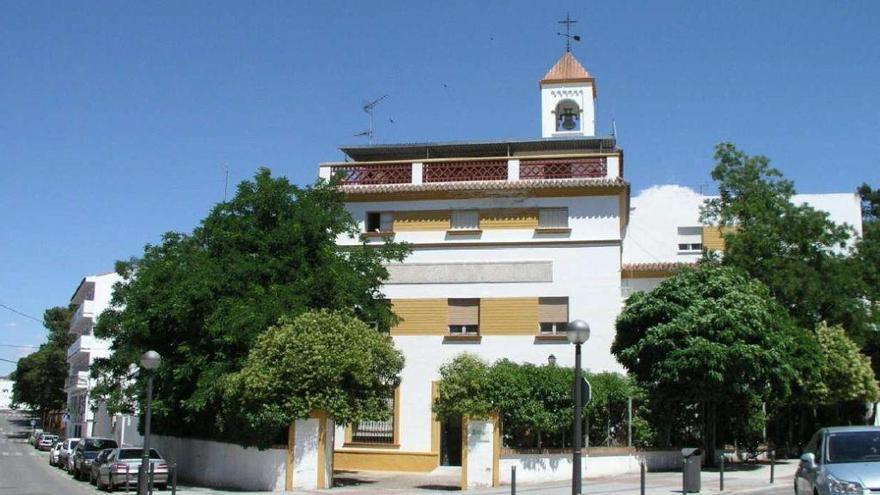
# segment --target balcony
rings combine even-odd
[[[79,305],[75,313],[72,315],[70,325],[70,333],[83,334],[88,332],[95,317],[95,302],[92,300],[83,300]]]
[[[94,357],[102,357],[106,354],[110,347],[109,341],[97,338],[91,335],[80,335],[77,339],[67,350],[67,357],[69,362],[72,357],[79,353],[95,354],[97,350],[99,355]]]
[[[421,188],[448,184],[450,188],[458,188],[458,185],[482,183],[485,187],[496,188],[505,183],[512,186],[533,184],[537,181],[559,183],[569,180],[583,184],[590,183],[609,183],[622,181],[620,154],[608,153],[602,155],[563,157],[539,157],[475,159],[440,159],[417,161],[334,163],[321,165],[320,176],[325,179],[336,178],[344,188],[353,192],[359,186],[390,186],[399,190],[405,190],[411,186]]]
[[[70,375],[66,378],[64,387],[65,391],[83,390],[89,387],[89,371],[77,371]]]

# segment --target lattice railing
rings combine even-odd
[[[412,165],[409,163],[391,163],[389,164],[355,165],[340,165],[331,167],[331,172],[334,177],[339,177],[342,184],[351,185],[376,184],[389,184],[412,183]]]
[[[607,161],[605,157],[588,158],[565,160],[558,159],[550,160],[540,160],[520,161],[520,179],[552,179],[575,178],[599,178],[607,176]]]
[[[424,165],[423,182],[448,182],[473,181],[507,180],[508,169],[507,160],[503,161],[475,161],[441,162],[429,163]]]

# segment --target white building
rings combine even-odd
[[[143,438],[137,433],[137,416],[119,415],[111,416],[107,414],[105,405],[90,398],[90,389],[94,382],[90,378],[90,368],[96,359],[109,357],[111,353],[109,340],[96,338],[93,334],[93,329],[99,315],[110,306],[114,285],[121,280],[121,276],[113,272],[84,277],[69,301],[77,307],[70,324],[70,332],[76,336],[74,343],[68,348],[67,355],[69,374],[65,384],[65,390],[68,397],[66,435],[70,437],[79,437],[92,436],[110,438],[116,438],[120,444],[131,444],[140,442]]]
[[[6,377],[0,377],[0,410],[7,410],[11,408],[13,387],[14,381]]]
[[[540,81],[542,137],[538,139],[356,146],[341,148],[350,161],[321,164],[320,177],[340,176],[349,212],[361,223],[362,237],[375,244],[389,238],[411,244],[412,254],[402,263],[389,266],[391,278],[383,288],[401,322],[390,331],[396,347],[404,351],[406,362],[401,384],[390,403],[392,420],[336,429],[334,468],[406,471],[430,471],[440,465],[455,465],[461,462],[460,422],[438,423],[431,410],[441,366],[461,352],[470,352],[490,361],[505,358],[520,362],[546,364],[552,354],[561,366],[572,366],[574,353],[565,336],[564,323],[576,318],[588,321],[593,335],[584,350],[584,362],[591,371],[623,371],[610,352],[616,318],[629,291],[648,287],[669,274],[674,262],[695,263],[707,241],[697,217],[703,197],[685,188],[669,187],[650,189],[631,199],[629,185],[624,176],[623,153],[613,136],[595,136],[595,79],[567,52]],[[828,200],[834,213],[841,198],[839,219],[853,220],[858,208],[850,194]],[[340,245],[356,244],[360,240],[341,237]],[[808,201],[824,202],[824,195]]]

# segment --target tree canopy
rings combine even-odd
[[[64,385],[69,373],[66,359],[68,347],[73,343],[73,337],[69,332],[70,320],[74,307],[52,307],[45,311],[43,317],[43,325],[48,330],[47,341],[34,352],[18,361],[16,368],[10,378],[14,380],[12,402],[18,405],[23,405],[40,413],[66,409],[66,395],[64,391]]]
[[[240,371],[256,341],[283,317],[294,317],[311,309],[348,310],[356,317],[386,330],[395,318],[379,290],[388,273],[383,264],[406,256],[407,247],[390,241],[374,247],[363,243],[341,248],[336,243],[338,236],[359,236],[357,224],[344,207],[342,195],[334,186],[323,181],[302,189],[262,168],[253,179],[239,184],[235,198],[217,205],[191,234],[167,232],[158,245],[147,245],[141,257],[116,264],[123,280],[114,291],[111,307],[101,315],[95,329],[96,336],[111,339],[113,356],[95,363],[92,373],[100,379],[94,393],[107,398],[110,410],[133,408],[133,400],[143,389],[142,378],[130,373],[142,352],[151,349],[162,354],[162,363],[157,372],[153,422],[158,433],[210,438],[225,421],[222,406],[228,377]]]
[[[325,410],[339,425],[366,420],[385,420],[388,415],[387,401],[399,383],[399,375],[404,363],[403,355],[395,349],[391,340],[348,313],[321,311],[306,312],[294,318],[282,317],[280,323],[258,336],[240,371],[228,375],[225,380],[223,428],[225,434],[240,438],[241,443],[268,447],[278,434],[296,419],[308,417],[312,411]]]
[[[813,329],[823,321],[833,325],[840,324],[857,343],[863,344],[870,334],[869,314],[863,299],[862,280],[848,255],[853,233],[852,226],[834,224],[826,213],[808,205],[792,203],[795,190],[792,181],[786,179],[779,170],[770,166],[770,160],[763,156],[749,156],[729,143],[721,143],[715,149],[716,164],[711,176],[718,184],[719,196],[706,201],[702,214],[704,221],[713,225],[734,228],[724,233],[725,249],[722,263],[740,268],[769,287],[770,292],[802,328]]]
[[[629,297],[617,320],[612,352],[646,393],[654,419],[653,424],[667,443],[682,443],[689,440],[688,431],[693,430],[693,418],[699,418],[702,439],[709,460],[718,441],[716,428],[720,416],[725,427],[722,437],[750,430],[749,422],[762,402],[773,403],[785,400],[798,384],[816,382],[815,369],[812,364],[819,351],[815,341],[797,327],[782,307],[772,299],[766,286],[738,269],[707,262],[696,268],[684,270],[665,280],[653,291],[636,293]]]

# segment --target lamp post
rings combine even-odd
[[[573,466],[572,495],[581,495],[582,481],[581,476],[582,446],[582,413],[583,401],[582,392],[581,345],[590,338],[590,326],[582,320],[574,320],[568,324],[567,331],[568,340],[575,345],[575,366],[574,399],[575,404],[573,442]]]
[[[148,475],[150,463],[150,437],[151,415],[151,409],[153,378],[153,371],[157,369],[161,361],[161,356],[155,351],[150,350],[144,353],[141,357],[141,365],[147,372],[147,385],[144,437],[141,467],[139,472],[138,481],[138,491],[140,495],[148,495]]]

